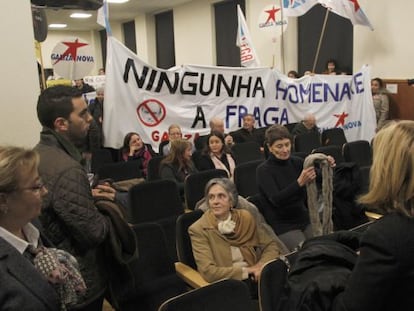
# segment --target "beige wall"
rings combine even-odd
[[[354,71],[359,70],[364,63],[372,66],[372,76],[378,76],[386,78],[401,78],[414,77],[414,68],[408,63],[414,52],[414,45],[411,41],[411,13],[414,9],[414,2],[402,0],[387,1],[383,0],[378,1],[360,0],[359,3],[374,25],[375,31],[371,31],[367,27],[357,26],[354,29]],[[175,45],[176,65],[186,64],[215,65],[214,11],[212,5],[219,0],[195,0],[189,3],[173,8],[174,20]],[[282,39],[280,34],[276,36],[268,32],[264,32],[258,28],[258,19],[260,12],[265,6],[276,2],[265,0],[246,0],[246,20],[255,46],[262,65],[266,67],[274,67],[283,72],[297,69],[297,18],[290,17],[288,25],[283,37],[284,57],[282,57]],[[156,65],[155,30],[153,14],[139,14],[135,20],[138,55],[152,65]],[[113,35],[123,42],[122,26],[120,23],[112,24]],[[62,35],[51,31],[46,43],[51,40],[56,45],[56,37]],[[98,63],[100,58],[100,48],[96,47],[96,52]],[[93,34],[79,34],[92,40]],[[272,37],[276,37],[276,42],[272,42]],[[235,37],[228,39],[235,41]]]
[[[414,77],[414,66],[412,62],[414,54],[413,32],[412,28],[414,5],[414,1],[398,0],[389,1],[383,0],[376,1],[368,0],[358,0],[376,30],[372,31],[365,27],[358,26],[354,28],[354,70],[358,69],[364,64],[368,64],[372,66],[372,77],[378,76],[385,78],[396,78],[405,79]]]
[[[215,56],[214,17],[213,5],[214,1],[208,0],[204,1],[195,1],[191,3],[179,6],[173,10],[174,22],[175,47],[176,65],[188,64],[211,65],[216,63]]]
[[[3,1],[0,12],[0,37],[2,38],[1,49],[0,66],[2,73],[1,79],[0,106],[0,145],[11,144],[28,147],[34,146],[38,140],[40,128],[36,115],[36,102],[39,91],[39,82],[34,47],[34,40],[30,4],[30,0],[21,0],[17,1]]]

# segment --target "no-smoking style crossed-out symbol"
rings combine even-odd
[[[152,127],[159,125],[166,115],[166,110],[163,104],[159,101],[155,99],[149,99],[141,103],[137,108],[137,114],[140,120],[143,124],[147,126]]]

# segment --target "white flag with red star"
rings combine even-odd
[[[350,20],[353,25],[360,25],[368,27],[372,30],[374,29],[367,17],[360,6],[357,0],[318,0],[318,2],[324,6],[329,9],[334,13]]]
[[[241,65],[244,67],[256,67],[260,66],[260,62],[257,55],[253,45],[249,31],[242,11],[239,5],[237,5],[238,15],[238,27],[236,44],[240,49],[240,55]]]

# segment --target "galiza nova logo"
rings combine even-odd
[[[264,30],[271,30],[280,29],[283,25],[283,30],[285,31],[289,22],[285,16],[282,21],[282,10],[279,6],[275,5],[269,5],[262,9],[260,14],[258,23],[259,29]]]
[[[93,68],[95,60],[89,43],[79,38],[72,37],[61,41],[54,48],[51,55],[51,61],[56,74],[64,78],[72,80],[80,79],[88,75]]]

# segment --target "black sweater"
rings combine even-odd
[[[303,230],[309,223],[309,219],[308,212],[306,208],[306,188],[299,186],[297,180],[303,168],[303,159],[293,156],[286,160],[280,160],[274,157],[271,153],[269,158],[257,168],[257,182],[260,193],[265,199],[263,202],[262,211],[266,220],[272,227],[276,234],[282,234],[288,231],[298,229]]]

